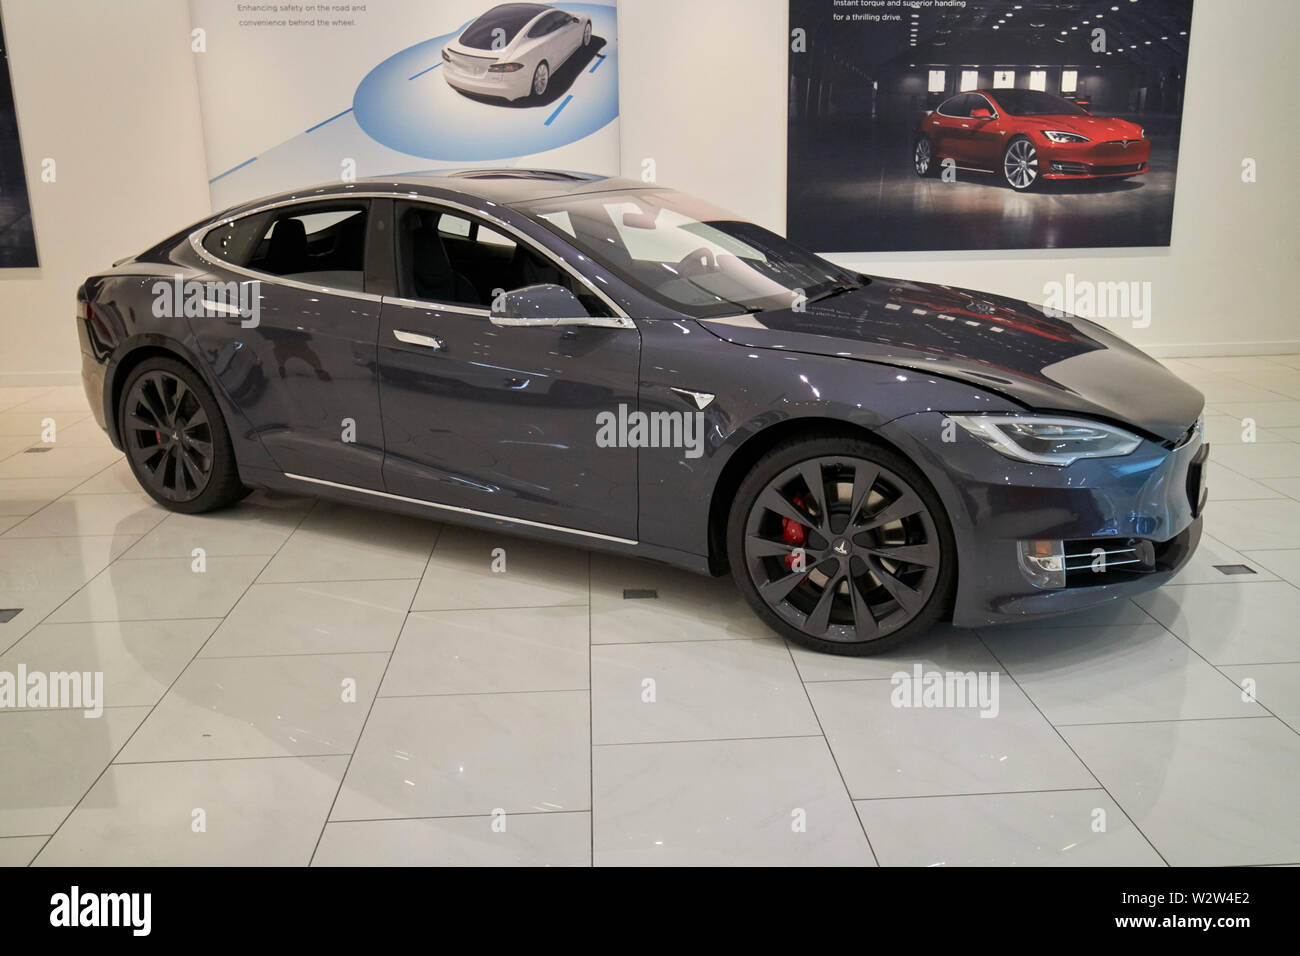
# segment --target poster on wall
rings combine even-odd
[[[790,0],[787,227],[790,238],[825,252],[1161,247],[1170,241],[1193,0]]]
[[[443,169],[489,166],[557,168],[616,174],[619,166],[617,30],[615,0],[562,3],[492,3],[488,0],[367,0],[363,2],[250,2],[246,0],[191,0],[193,38],[213,209],[275,192],[325,182]]]
[[[0,23],[0,268],[36,267],[38,263],[29,196],[20,140],[8,59],[8,46]]]

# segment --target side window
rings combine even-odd
[[[969,115],[969,111],[966,106],[966,102],[968,98],[967,94],[960,94],[947,100],[937,108],[937,112],[948,117],[964,117]]]
[[[396,266],[400,296],[407,298],[487,310],[497,290],[510,291],[530,284],[557,283],[575,293],[591,315],[606,316],[611,314],[603,302],[569,274],[546,257],[485,222],[454,212],[441,212],[423,203],[398,203],[398,260]]]
[[[351,202],[296,206],[276,211],[264,228],[246,264],[248,268],[295,281],[349,291],[364,291],[364,275],[367,204]]]
[[[251,256],[256,245],[263,234],[269,215],[264,213],[244,217],[218,226],[210,230],[203,238],[202,245],[207,252],[222,261],[234,265],[243,266]]]
[[[992,102],[985,97],[979,94],[969,94],[971,98],[970,108],[967,113],[972,113],[976,110],[981,109],[987,110],[991,115],[997,112]]]

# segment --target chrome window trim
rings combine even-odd
[[[195,230],[189,237],[191,248],[205,262],[254,279],[271,281],[293,288],[374,302],[389,301],[399,304],[431,307],[435,310],[460,312],[465,314],[489,316],[488,310],[470,308],[466,306],[420,301],[303,283],[268,273],[261,273],[220,260],[203,247],[202,241],[209,232],[243,218],[286,206],[364,198],[381,198],[418,202],[453,209],[487,221],[574,278],[605,304],[613,313],[618,322],[612,327],[609,320],[593,319],[593,324],[602,327],[635,328],[635,324],[625,311],[589,279],[567,262],[542,247],[519,229],[488,212],[454,200],[425,196],[417,193],[393,191],[366,191],[361,192],[283,199],[261,205]]]
[[[1000,118],[1000,113],[997,107],[987,95],[981,91],[972,91],[985,100],[993,114],[989,119],[994,120]]]
[[[487,318],[490,314],[489,310],[462,305],[456,305],[436,302],[432,300],[417,300],[393,296],[383,296],[383,303],[415,308],[421,308],[429,311],[442,312],[449,312],[476,316]]]
[[[638,545],[638,541],[599,533],[485,512],[459,506],[446,505],[426,500],[403,496],[291,473],[282,473],[284,477],[294,480],[377,497],[463,514],[590,538],[628,545]]]

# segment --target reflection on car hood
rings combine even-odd
[[[1094,323],[1082,319],[1049,317],[1040,307],[999,296],[940,285],[876,277],[866,287],[806,304],[805,311],[781,310],[703,320],[701,324],[713,334],[739,345],[866,360],[960,379],[1001,394],[1034,409],[1095,416],[1122,422],[1164,440],[1177,441],[1203,409],[1203,396],[1150,357]]]
[[[1044,129],[1054,129],[1078,133],[1095,142],[1126,139],[1131,140],[1138,139],[1141,127],[1134,123],[1116,118],[1059,114],[1047,114],[1025,116],[1018,119],[1036,122]]]

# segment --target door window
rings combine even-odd
[[[367,205],[363,203],[333,203],[319,205],[290,207],[277,211],[266,225],[246,264],[247,268],[295,281],[348,291],[364,291],[364,273]]]

